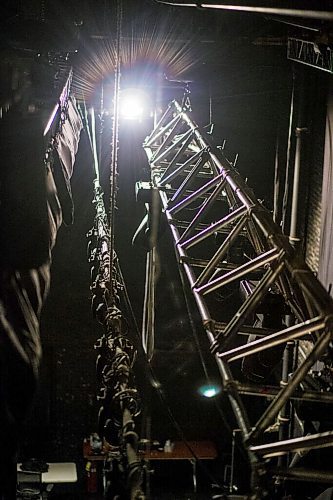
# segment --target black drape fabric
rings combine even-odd
[[[82,125],[74,100],[70,99],[68,103],[67,115],[54,138],[53,146],[47,157],[42,154],[43,144],[40,117],[23,118],[14,113],[1,123],[0,130],[1,141],[0,208],[0,376],[0,441],[4,451],[0,459],[0,500],[16,500],[16,462],[20,433],[31,404],[38,379],[39,367],[42,353],[39,326],[41,310],[50,285],[51,251],[55,243],[57,232],[65,214],[67,221],[71,222],[73,209],[70,187],[70,183]]]

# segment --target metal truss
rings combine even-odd
[[[330,73],[333,73],[333,55],[331,47],[326,45],[319,45],[313,42],[294,38],[289,38],[288,41],[287,58]]]
[[[281,467],[274,457],[333,445],[333,431],[270,442],[277,434],[265,432],[278,424],[281,411],[290,401],[299,400],[328,404],[333,403],[333,395],[307,386],[305,382],[314,363],[327,354],[332,335],[333,301],[273,220],[270,212],[262,205],[225,155],[223,149],[215,144],[211,136],[200,131],[186,106],[173,100],[144,144],[151,170],[151,188],[159,192],[163,211],[171,232],[179,265],[187,280],[200,313],[212,354],[215,358],[225,391],[228,396],[239,427],[252,469],[252,498],[264,498],[276,478],[293,477],[300,480],[323,476],[317,471],[304,472],[296,468]],[[285,383],[273,385],[245,383],[241,374],[236,361],[276,347],[296,343],[301,339],[309,340],[312,348],[294,369]],[[283,302],[284,314],[293,318],[293,322],[266,326],[257,322],[262,305],[268,297],[277,297]],[[268,402],[259,419],[254,423],[250,422],[250,412],[246,410],[243,395],[266,398]],[[248,289],[243,302],[233,303],[229,300],[220,300],[227,287]],[[326,472],[324,476],[332,479],[333,475]],[[243,248],[241,256],[237,250]]]

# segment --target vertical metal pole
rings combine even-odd
[[[298,215],[299,193],[300,174],[301,164],[302,138],[302,133],[307,130],[303,127],[296,127],[295,133],[296,135],[296,145],[295,152],[294,173],[293,182],[292,201],[291,212],[290,231],[289,240],[291,245],[295,246],[299,242],[298,231]]]
[[[289,241],[292,246],[296,247],[300,240],[298,234],[298,221],[299,199],[301,163],[302,147],[302,134],[306,129],[302,127],[303,118],[304,114],[303,110],[304,106],[304,92],[303,81],[298,101],[298,113],[297,126],[295,130],[296,140],[295,151],[293,183],[290,222]],[[284,440],[289,438],[292,431],[290,421],[293,409],[290,400],[281,410],[279,416],[279,441]],[[295,342],[288,342],[284,350],[282,365],[281,387],[287,385],[295,354]],[[281,467],[287,466],[290,457],[286,454],[278,458],[278,465]],[[292,326],[294,322],[293,316],[287,315],[287,327]],[[278,485],[280,480],[276,480]]]
[[[291,404],[290,402],[287,402],[281,410],[279,414],[279,441],[282,441],[288,439],[290,432],[290,426]],[[294,345],[293,341],[287,343],[283,353],[282,368],[282,372],[280,384],[282,388],[283,387],[288,384],[288,380],[291,367],[291,362],[293,358]],[[278,457],[278,466],[281,467],[286,466],[289,461],[288,454]],[[293,322],[293,318],[289,315],[287,318],[287,327],[292,326]],[[279,484],[279,478],[276,483]]]
[[[229,492],[232,494],[234,490],[234,478],[235,458],[236,438],[236,432],[241,432],[240,429],[233,429],[232,434],[232,439],[231,458],[231,469],[230,473]]]
[[[289,125],[288,132],[288,141],[286,162],[285,183],[282,206],[281,223],[283,232],[287,231],[286,230],[287,220],[287,212],[288,198],[289,198],[288,194],[288,190],[290,171],[291,142],[292,138],[292,131],[294,116],[294,106],[295,84],[295,75],[293,72],[293,77],[290,107]]]

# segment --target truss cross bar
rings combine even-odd
[[[237,389],[240,394],[259,397],[269,398],[273,399],[280,392],[281,388],[276,386],[258,385],[254,385],[237,382]],[[296,390],[290,399],[300,401],[306,401],[316,403],[320,403],[333,404],[333,394],[329,392],[307,391]]]
[[[328,432],[319,433],[272,443],[255,446],[250,447],[251,451],[258,453],[266,458],[276,456],[287,453],[290,451],[303,451],[316,448],[323,448],[333,446],[333,431],[326,431]]]
[[[193,202],[212,188],[214,187],[224,179],[224,175],[223,173],[210,180],[200,188],[192,193],[192,194],[182,200],[177,204],[167,210],[172,214],[176,213],[182,209],[185,208]]]
[[[154,153],[152,157],[152,161],[153,163],[156,157],[157,159],[160,153],[160,152],[167,148],[172,141],[177,132],[177,130],[180,120],[180,116],[175,116],[168,125],[165,126],[160,132],[160,137],[164,136],[162,140],[162,142],[158,147]]]
[[[240,207],[226,216],[202,230],[196,235],[183,242],[182,241],[182,246],[187,249],[192,247],[202,241],[216,232],[221,230],[236,220],[247,212],[246,207]],[[240,227],[240,230],[237,230],[237,235],[241,234],[247,216],[242,218],[242,227]],[[228,231],[227,236],[231,235]],[[238,224],[236,227],[238,228]],[[230,246],[230,240],[229,243]]]
[[[274,248],[270,250],[259,256],[240,266],[235,270],[225,274],[220,277],[205,284],[200,287],[196,288],[197,292],[203,295],[210,293],[223,286],[237,279],[242,277],[248,273],[277,259],[280,255],[280,252]]]
[[[201,286],[203,282],[207,282],[212,276],[218,264],[223,258],[226,253],[227,253],[231,246],[242,230],[247,219],[247,215],[244,215],[238,222],[229,234],[220,247],[209,262],[206,268],[202,272],[198,278],[195,287]]]
[[[201,168],[202,164],[206,162],[207,157],[207,153],[203,150],[201,150],[197,160],[195,164],[193,166],[190,172],[189,172],[184,180],[174,194],[170,201],[172,205],[178,198],[180,198],[185,191],[190,182],[195,176],[195,175],[199,170]]]
[[[166,160],[166,159],[171,152],[178,149],[176,148],[181,145],[184,141],[186,136],[187,136],[188,132],[181,134],[175,139],[179,122],[177,122],[174,126],[173,130],[170,133],[166,138],[164,143],[162,144],[160,148],[153,157],[153,163],[159,163],[165,160],[168,164],[170,160]],[[164,151],[161,150],[165,147]],[[176,150],[176,154],[179,152]],[[157,152],[159,154],[157,157]],[[191,132],[193,131],[188,131]]]
[[[169,133],[165,135],[162,143],[154,153],[152,157],[152,163],[160,161],[167,156],[168,153],[173,149],[174,145],[171,145],[170,149],[168,149],[174,138],[177,132],[181,120],[180,116],[176,116],[170,123],[168,127]]]
[[[219,228],[218,226],[222,219],[221,220],[216,222],[217,223],[208,224],[202,223],[198,225],[198,229],[200,232],[205,230],[209,231],[212,227],[216,228],[212,231],[212,234],[217,233],[226,235],[230,233],[229,232],[228,229],[223,227]],[[180,229],[185,229],[188,225],[188,221],[180,220],[175,218],[174,223]],[[195,239],[195,236],[186,241],[190,242],[187,248],[191,248],[191,244],[192,238]],[[245,231],[240,233],[244,236],[246,235]],[[231,213],[234,214],[234,212]]]
[[[326,318],[318,317],[279,331],[265,337],[238,347],[228,351],[225,351],[219,354],[220,358],[225,360],[232,361],[242,358],[286,342],[295,339],[299,338],[324,328],[326,324]]]
[[[285,405],[287,401],[304,378],[314,363],[326,349],[331,339],[331,331],[325,331],[318,340],[308,356],[292,375],[287,385],[282,388],[280,392],[263,414],[253,429],[248,437],[250,443],[256,441],[261,433],[268,427],[281,409]]]
[[[209,311],[206,305],[202,299],[197,293],[193,292],[194,297],[200,314],[204,325],[205,325],[206,331],[208,337],[210,342],[214,342],[214,338],[213,323]],[[166,217],[169,224],[173,239],[176,242],[180,239],[179,231],[174,223],[171,213],[167,210],[168,199],[166,193],[160,190],[160,195],[163,207],[165,211]],[[190,285],[192,288],[196,279],[192,267],[186,263],[186,254],[180,245],[176,243],[176,245],[177,256],[180,261],[184,259],[183,263],[183,267]],[[212,331],[209,330],[210,326]]]
[[[155,128],[155,129],[151,135],[146,141],[143,145],[148,148],[148,147],[152,146],[154,142],[158,141],[161,137],[163,137],[172,126],[179,118],[179,116],[174,116],[170,122],[163,126],[162,125],[165,120],[166,116],[168,118],[172,111],[172,107],[170,107],[170,110],[167,110],[162,117],[160,121],[160,126],[162,126],[159,131],[159,126]]]
[[[207,214],[207,212],[222,190],[225,182],[224,178],[215,188],[211,194],[207,198],[204,202],[201,208],[199,209],[187,228],[186,228],[181,237],[180,241],[184,241],[187,236],[192,234],[197,227]]]
[[[163,125],[168,118],[169,120],[169,115],[171,115],[173,111],[174,105],[173,103],[169,103],[169,104],[165,111],[156,125],[154,129],[150,135],[145,140],[143,146],[145,147],[149,147],[165,133],[169,125],[163,127]]]
[[[183,165],[172,172],[172,169],[177,162],[177,161],[183,154],[191,140],[192,140],[193,132],[194,131],[190,130],[183,135],[175,144],[175,148],[181,143],[182,143],[179,149],[173,158],[170,162],[163,175],[159,182],[159,185],[164,185],[168,182],[175,178],[178,174],[184,167]],[[194,158],[195,154],[191,159],[190,160]],[[176,171],[178,173],[174,175]]]
[[[299,481],[310,481],[321,482],[329,484],[333,484],[333,472],[329,471],[318,470],[301,468],[290,468],[286,469],[278,468],[273,468],[271,471],[273,477],[281,478],[292,479]]]
[[[243,325],[245,324],[241,325],[240,329],[237,333],[240,335],[254,335],[262,337],[265,336],[270,335],[276,331],[276,330],[271,329],[262,327],[256,327],[249,325]],[[219,322],[215,322],[215,331],[222,334],[222,336],[227,326],[227,323]]]
[[[216,352],[219,347],[218,341],[221,336],[224,338],[223,344],[226,345],[237,332],[251,312],[253,312],[259,304],[273,283],[284,267],[284,263],[281,261],[275,269],[270,268],[266,273],[253,292],[246,300],[231,320],[224,331],[222,332],[216,337],[212,352]]]

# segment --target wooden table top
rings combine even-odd
[[[146,460],[189,460],[193,459],[210,460],[217,458],[217,451],[214,443],[207,440],[205,441],[189,441],[186,443],[182,441],[176,441],[172,443],[172,448],[170,452],[167,452],[163,450],[151,450],[139,451],[138,456]],[[84,458],[90,461],[102,461],[109,458],[110,447],[106,444],[104,444],[101,454],[96,454],[92,453],[89,441],[83,442],[83,454]]]
[[[209,441],[188,441],[187,443],[180,441],[174,441],[172,445],[171,451],[168,452],[159,450],[148,450],[139,454],[146,460],[170,460],[199,459],[206,460],[215,459],[217,456],[217,451],[213,442]]]

